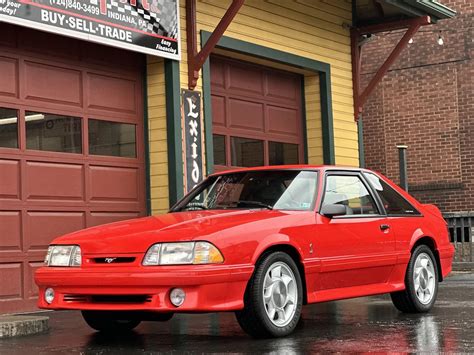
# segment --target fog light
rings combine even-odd
[[[183,290],[179,288],[174,288],[170,293],[170,300],[173,305],[177,307],[181,306],[184,302],[186,294],[185,294],[184,290]]]
[[[44,297],[46,302],[49,304],[51,304],[53,302],[55,294],[54,295],[54,290],[51,288],[47,288],[45,291]]]

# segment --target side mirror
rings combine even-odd
[[[347,211],[346,210],[346,206],[345,206],[341,204],[330,204],[322,206],[320,213],[321,214],[329,218],[333,218],[335,216],[339,216],[346,215]]]

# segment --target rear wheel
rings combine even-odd
[[[428,312],[433,306],[436,300],[438,288],[438,268],[433,254],[430,248],[425,245],[419,245],[413,252],[409,262],[405,278],[405,282],[406,290],[392,293],[391,296],[393,303],[398,310],[408,313],[419,313]]]
[[[140,324],[141,322],[140,320],[128,319],[121,319],[121,317],[116,314],[112,312],[92,311],[82,311],[82,315],[86,323],[92,328],[98,331],[105,332],[125,332],[130,331]]]
[[[255,272],[248,284],[245,296],[245,305],[243,310],[236,312],[236,317],[243,330],[250,335],[257,338],[286,336],[294,330],[300,318],[303,298],[303,294],[301,278],[297,267],[292,258],[287,254],[283,252],[275,252],[263,256],[262,260],[257,264]]]

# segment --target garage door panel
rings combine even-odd
[[[218,126],[225,127],[226,124],[225,119],[225,98],[221,96],[213,95],[212,98],[212,114],[213,124],[214,126]]]
[[[25,64],[25,98],[31,100],[36,100],[69,105],[80,106],[82,103],[82,79],[80,71],[66,68],[27,61]]]
[[[18,97],[19,87],[18,82],[18,61],[14,58],[4,57],[0,57],[0,78],[3,78],[0,81],[0,95],[5,96]]]
[[[23,296],[23,287],[22,283],[23,277],[23,267],[22,263],[0,263],[0,301],[4,301],[22,298]]]
[[[227,88],[230,90],[235,90],[240,91],[243,93],[250,93],[263,95],[264,90],[263,85],[263,72],[258,69],[250,67],[242,67],[238,65],[234,66],[227,66],[229,72],[228,77],[229,83],[228,81]]]
[[[275,106],[267,105],[268,129],[269,132],[274,133],[292,136],[298,136],[299,132],[299,125],[301,124],[301,120],[300,115],[298,110],[294,109]]]
[[[90,166],[89,170],[91,185],[90,191],[91,197],[90,196],[91,201],[139,201],[139,170],[136,168],[125,168],[105,166]]]
[[[225,86],[225,67],[223,62],[218,60],[213,60],[211,57],[212,72],[211,70],[210,76],[211,84],[213,88],[222,88],[222,90]]]
[[[258,102],[246,101],[233,98],[230,98],[227,110],[227,116],[229,119],[229,128],[237,128],[253,130],[257,130],[264,131],[264,105]]]
[[[25,35],[21,36],[19,45],[27,50],[36,52],[40,54],[48,54],[56,57],[70,59],[79,59],[78,45],[79,41],[71,41],[70,37],[56,36],[53,42],[51,39],[51,35],[48,33],[39,31],[33,36]],[[26,29],[22,29],[21,31],[30,32]]]
[[[21,211],[0,211],[0,224],[1,228],[0,237],[0,252],[5,251],[21,251],[22,248],[21,243]]]
[[[88,76],[89,108],[102,109],[127,113],[136,113],[137,108],[136,101],[136,81],[130,80],[89,73]]]
[[[29,282],[26,286],[27,290],[27,297],[31,299],[33,298],[37,298],[38,296],[38,288],[35,283],[34,280],[34,274],[36,270],[45,265],[43,260],[38,260],[36,261],[32,261],[28,262],[26,274],[26,280],[30,281]]]
[[[266,75],[267,91],[267,96],[279,99],[289,100],[294,102],[299,100],[299,89],[300,81],[293,76],[289,76],[284,74],[278,75]]]
[[[50,242],[57,237],[86,227],[85,222],[85,212],[41,211],[28,211],[26,214],[24,241],[26,250],[46,250]]]
[[[26,195],[28,200],[84,200],[84,165],[39,162],[27,162],[25,178],[26,182]]]
[[[0,159],[0,199],[20,199],[20,163],[18,160],[14,160]]]
[[[141,216],[140,213],[126,212],[119,212],[115,213],[107,212],[92,212],[88,220],[88,227],[109,223],[111,223],[123,220],[133,219]]]

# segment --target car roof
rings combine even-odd
[[[231,169],[221,172],[217,172],[211,175],[220,175],[224,174],[240,172],[261,171],[271,171],[294,170],[305,170],[324,171],[328,170],[349,171],[365,171],[370,172],[372,171],[367,169],[356,167],[345,166],[331,165],[318,165],[300,164],[298,165],[286,165],[264,166],[255,167],[239,168]]]

